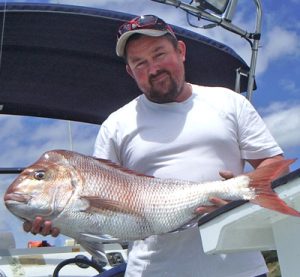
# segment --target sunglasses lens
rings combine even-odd
[[[158,18],[154,16],[150,15],[147,15],[139,17],[136,21],[140,27],[144,26],[148,26],[150,25],[152,26],[156,24],[158,20]]]
[[[152,15],[146,15],[139,17],[135,18],[128,22],[127,22],[120,26],[117,37],[118,39],[125,33],[132,30],[139,29],[147,29],[166,30],[171,31],[167,24],[162,20]]]

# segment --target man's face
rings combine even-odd
[[[154,37],[143,36],[128,42],[126,48],[127,52],[127,71],[135,80],[138,86],[148,99],[154,102],[160,103],[164,103],[177,101],[178,97],[181,94],[184,83],[184,78],[185,44],[181,41],[178,42],[178,48],[175,50],[173,44],[165,37]]]

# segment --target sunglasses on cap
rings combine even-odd
[[[117,38],[118,39],[124,34],[129,31],[141,29],[151,29],[156,30],[167,31],[174,35],[175,36],[173,31],[170,26],[161,19],[153,15],[144,15],[135,18],[121,25],[118,31]]]

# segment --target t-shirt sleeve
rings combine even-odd
[[[120,164],[119,156],[118,153],[116,145],[116,140],[113,134],[113,128],[109,128],[106,122],[104,122],[101,126],[99,131],[95,142],[93,156],[98,158],[107,159],[115,163]]]
[[[260,159],[277,155],[282,154],[283,152],[268,129],[263,120],[255,109],[250,102],[246,99],[244,99],[239,112],[238,119],[239,142],[241,150],[241,154],[243,159]]]

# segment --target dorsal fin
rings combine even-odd
[[[133,170],[128,169],[109,160],[100,158],[92,157],[93,158],[98,161],[116,169],[120,170],[120,171],[131,174],[137,176],[152,178],[155,178],[152,176],[137,172]]]
[[[94,160],[121,171],[125,173],[131,174],[137,176],[147,177],[150,178],[155,178],[152,176],[146,175],[142,173],[137,172],[133,170],[128,169],[111,161],[111,160],[99,158],[93,156],[87,155],[73,151],[66,150],[60,149],[56,149],[58,150],[52,150],[47,152],[43,154],[42,158],[45,159],[45,155],[49,156],[50,153],[51,159],[58,159],[62,159],[58,156],[58,158],[57,158],[57,154],[61,155],[68,160],[73,159],[76,164],[78,156],[85,159],[92,159]],[[49,157],[46,158],[49,159]]]

